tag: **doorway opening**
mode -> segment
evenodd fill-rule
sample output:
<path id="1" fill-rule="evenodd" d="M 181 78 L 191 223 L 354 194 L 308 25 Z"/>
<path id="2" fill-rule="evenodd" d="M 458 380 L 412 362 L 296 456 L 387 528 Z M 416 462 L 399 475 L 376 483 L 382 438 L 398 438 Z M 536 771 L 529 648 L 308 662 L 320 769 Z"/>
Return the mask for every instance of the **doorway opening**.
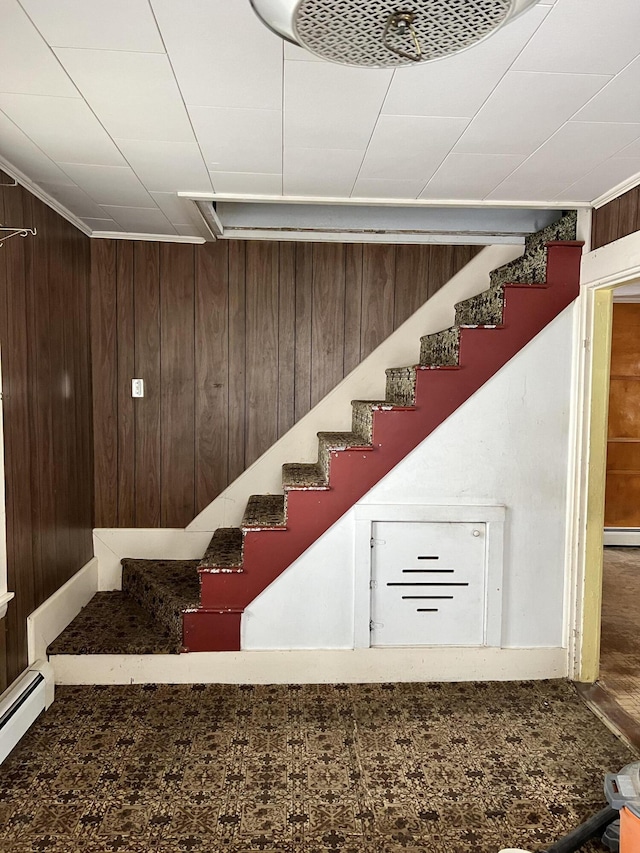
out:
<path id="1" fill-rule="evenodd" d="M 621 708 L 640 725 L 640 284 L 617 287 L 613 292 L 604 511 L 604 538 L 600 662 L 599 682 Z"/>

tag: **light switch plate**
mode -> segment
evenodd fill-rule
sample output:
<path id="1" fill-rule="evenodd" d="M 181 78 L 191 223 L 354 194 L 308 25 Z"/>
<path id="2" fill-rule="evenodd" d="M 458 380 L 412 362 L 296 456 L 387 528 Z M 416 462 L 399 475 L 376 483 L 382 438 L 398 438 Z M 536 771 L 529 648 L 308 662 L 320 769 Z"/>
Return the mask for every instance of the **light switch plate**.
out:
<path id="1" fill-rule="evenodd" d="M 144 379 L 132 379 L 132 389 L 131 393 L 133 398 L 140 398 L 144 397 Z"/>

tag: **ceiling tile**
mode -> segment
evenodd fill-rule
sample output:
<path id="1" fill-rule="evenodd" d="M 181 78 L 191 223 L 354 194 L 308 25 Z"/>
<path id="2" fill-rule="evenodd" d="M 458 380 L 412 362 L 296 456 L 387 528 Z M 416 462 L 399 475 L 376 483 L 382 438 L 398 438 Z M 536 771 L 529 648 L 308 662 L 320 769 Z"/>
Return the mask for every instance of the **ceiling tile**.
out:
<path id="1" fill-rule="evenodd" d="M 174 226 L 178 235 L 190 237 L 201 237 L 206 235 L 201 233 L 200 229 L 194 225 L 188 224 L 178 224 Z"/>
<path id="2" fill-rule="evenodd" d="M 285 146 L 297 148 L 324 148 L 364 150 L 367 146 L 393 75 L 393 71 L 377 69 L 343 67 L 332 63 L 302 62 L 285 62 L 285 119 L 284 124 Z"/>
<path id="3" fill-rule="evenodd" d="M 212 186 L 200 149 L 196 142 L 190 143 L 176 143 L 117 139 L 116 142 L 123 154 L 140 179 L 149 190 L 160 192 L 211 192 Z"/>
<path id="4" fill-rule="evenodd" d="M 616 0 L 610 3 L 599 0 L 562 0 L 555 4 L 548 17 L 514 64 L 514 70 L 531 71 L 566 72 L 589 74 L 613 74 L 619 71 L 639 53 L 638 33 L 640 29 L 640 4 L 635 0 Z"/>
<path id="5" fill-rule="evenodd" d="M 381 198 L 416 199 L 418 195 L 424 187 L 424 181 L 398 180 L 370 179 L 359 177 L 354 186 L 351 195 L 352 198 Z"/>
<path id="6" fill-rule="evenodd" d="M 301 195 L 349 197 L 361 164 L 364 152 L 355 150 L 315 149 L 303 149 L 287 148 L 285 152 L 284 165 L 283 194 L 291 196 Z"/>
<path id="7" fill-rule="evenodd" d="M 282 109 L 282 41 L 261 24 L 248 2 L 220 0 L 153 0 L 152 4 L 179 84 L 187 104 L 197 106 L 251 108 L 258 109 Z"/>
<path id="8" fill-rule="evenodd" d="M 273 173 L 280 173 L 282 162 L 282 115 L 280 111 L 191 107 L 189 110 L 197 137 L 205 157 L 207 166 L 211 171 Z"/>
<path id="9" fill-rule="evenodd" d="M 577 201 L 592 202 L 606 192 L 640 173 L 640 155 L 633 158 L 625 158 L 615 157 L 600 163 L 598 167 L 573 184 L 563 190 L 562 197 Z"/>
<path id="10" fill-rule="evenodd" d="M 69 48 L 56 48 L 56 53 L 88 103 L 113 138 L 140 139 L 175 142 L 193 142 L 193 134 L 183 102 L 168 59 L 165 54 L 102 50 L 84 50 Z"/>
<path id="11" fill-rule="evenodd" d="M 52 159 L 61 162 L 87 163 L 105 165 L 125 165 L 120 153 L 111 139 L 82 99 L 16 94 L 0 94 L 0 109 L 37 145 Z"/>
<path id="12" fill-rule="evenodd" d="M 0 28 L 0 91 L 13 93 L 34 94 L 68 97 L 79 97 L 77 90 L 48 46 L 17 2 L 3 2 L 0 7 L 2 12 L 2 24 Z"/>
<path id="13" fill-rule="evenodd" d="M 75 182 L 81 188 L 98 204 L 114 204 L 139 207 L 156 207 L 148 192 L 128 166 L 119 167 L 68 163 L 64 163 L 60 165 Z"/>
<path id="14" fill-rule="evenodd" d="M 497 32 L 494 36 L 471 49 L 445 59 L 412 67 L 397 69 L 383 107 L 383 113 L 393 115 L 444 116 L 473 117 L 512 63 L 549 11 L 549 7 L 537 6 L 515 21 Z"/>
<path id="15" fill-rule="evenodd" d="M 139 233 L 176 234 L 175 228 L 169 222 L 163 213 L 157 209 L 153 210 L 142 208 L 103 205 L 102 210 L 116 221 L 126 232 Z"/>
<path id="16" fill-rule="evenodd" d="M 570 195 L 563 191 L 631 142 L 640 136 L 640 124 L 615 124 L 568 122 L 489 195 L 489 199 L 509 200 L 514 199 L 547 200 L 559 197 L 570 199 Z"/>
<path id="17" fill-rule="evenodd" d="M 419 198 L 432 199 L 454 199 L 481 200 L 488 194 L 516 168 L 521 164 L 524 159 L 522 155 L 500 156 L 451 153 L 447 157 L 421 194 Z"/>
<path id="18" fill-rule="evenodd" d="M 468 153 L 502 155 L 530 155 L 611 79 L 606 76 L 509 72 L 502 80 L 481 110 L 471 123 L 455 147 L 456 153 Z"/>
<path id="19" fill-rule="evenodd" d="M 283 183 L 282 174 L 223 172 L 211 171 L 210 175 L 215 193 L 233 193 L 255 195 L 281 195 Z"/>
<path id="20" fill-rule="evenodd" d="M 113 219 L 103 219 L 88 217 L 83 217 L 83 222 L 89 226 L 94 232 L 98 231 L 99 232 L 120 232 L 123 230 Z"/>
<path id="21" fill-rule="evenodd" d="M 74 186 L 50 184 L 42 181 L 39 185 L 42 189 L 71 212 L 83 220 L 85 217 L 104 218 L 104 210 L 94 202 L 83 190 L 78 187 Z"/>
<path id="22" fill-rule="evenodd" d="M 156 52 L 165 52 L 148 0 L 57 0 L 54 4 L 48 0 L 21 0 L 22 5 L 49 44 L 58 47 L 67 47 Z"/>
<path id="23" fill-rule="evenodd" d="M 423 186 L 433 174 L 463 132 L 468 123 L 468 119 L 403 116 L 381 116 L 377 124 L 365 156 L 361 172 L 361 178 L 370 178 L 423 181 Z"/>
<path id="24" fill-rule="evenodd" d="M 576 116 L 577 121 L 616 122 L 636 121 L 640 115 L 640 58 L 638 58 L 607 84 Z"/>
<path id="25" fill-rule="evenodd" d="M 185 224 L 192 226 L 194 217 L 200 215 L 193 211 L 194 203 L 185 198 L 179 197 L 175 193 L 161 192 L 154 192 L 150 194 L 157 205 L 171 223 L 175 226 Z"/>
<path id="26" fill-rule="evenodd" d="M 0 112 L 0 155 L 31 180 L 37 183 L 44 181 L 61 185 L 65 184 L 73 185 L 73 181 L 48 157 L 4 114 Z"/>

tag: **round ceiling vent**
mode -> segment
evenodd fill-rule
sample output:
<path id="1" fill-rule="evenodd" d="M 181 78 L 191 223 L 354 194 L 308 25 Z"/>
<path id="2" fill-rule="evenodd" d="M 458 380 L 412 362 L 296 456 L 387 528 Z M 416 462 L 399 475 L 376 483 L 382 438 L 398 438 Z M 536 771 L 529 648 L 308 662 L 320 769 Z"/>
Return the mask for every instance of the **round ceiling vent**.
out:
<path id="1" fill-rule="evenodd" d="M 342 64 L 370 67 L 395 67 L 443 58 L 472 46 L 537 2 L 537 0 L 416 0 L 412 2 L 392 4 L 383 0 L 250 0 L 257 14 L 270 29 L 283 38 L 296 44 L 324 59 Z"/>

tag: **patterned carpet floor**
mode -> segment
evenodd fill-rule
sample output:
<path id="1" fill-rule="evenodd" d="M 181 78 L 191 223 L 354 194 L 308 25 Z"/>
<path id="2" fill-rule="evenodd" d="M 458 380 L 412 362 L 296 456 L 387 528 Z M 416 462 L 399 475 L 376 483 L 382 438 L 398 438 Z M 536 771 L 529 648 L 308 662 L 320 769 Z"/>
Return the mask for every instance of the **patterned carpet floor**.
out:
<path id="1" fill-rule="evenodd" d="M 0 775 L 0 851 L 51 851 L 59 853 L 214 851 L 280 853 L 401 853 L 493 853 L 510 845 L 540 851 L 603 806 L 602 775 L 636 758 L 581 702 L 571 684 L 557 682 L 287 686 L 96 686 L 58 687 L 56 702 L 39 720 L 3 765 Z M 594 842 L 585 851 L 603 849 Z"/>
<path id="2" fill-rule="evenodd" d="M 600 681 L 617 702 L 636 722 L 640 724 L 640 548 L 620 548 L 606 547 L 604 555 Z"/>

